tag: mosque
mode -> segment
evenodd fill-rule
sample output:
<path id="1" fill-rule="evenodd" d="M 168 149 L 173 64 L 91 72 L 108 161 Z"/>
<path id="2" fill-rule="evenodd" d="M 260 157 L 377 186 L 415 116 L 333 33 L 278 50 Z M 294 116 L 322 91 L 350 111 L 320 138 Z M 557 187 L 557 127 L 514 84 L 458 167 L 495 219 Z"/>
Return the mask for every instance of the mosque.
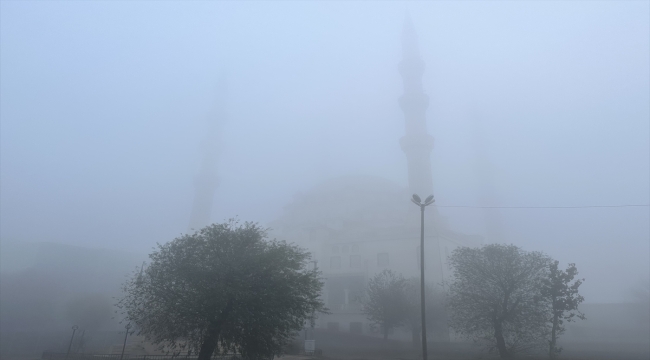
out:
<path id="1" fill-rule="evenodd" d="M 420 276 L 420 209 L 409 200 L 414 193 L 423 198 L 434 194 L 430 156 L 434 146 L 432 136 L 427 132 L 426 117 L 428 97 L 423 90 L 422 81 L 425 65 L 420 55 L 417 36 L 411 21 L 407 16 L 402 30 L 402 59 L 398 67 L 403 81 L 404 91 L 398 102 L 404 114 L 405 132 L 399 143 L 406 156 L 408 175 L 408 189 L 380 177 L 364 176 L 342 177 L 316 186 L 310 191 L 300 195 L 285 207 L 283 214 L 269 225 L 273 230 L 272 237 L 295 243 L 311 251 L 314 266 L 321 270 L 325 281 L 323 299 L 331 314 L 318 316 L 315 327 L 335 331 L 379 335 L 380 331 L 367 320 L 358 301 L 368 279 L 384 269 L 390 269 L 408 278 Z M 445 260 L 453 248 L 460 246 L 480 246 L 482 238 L 452 231 L 446 221 L 438 212 L 435 205 L 425 208 L 425 279 L 430 285 L 441 287 L 448 271 Z M 208 221 L 210 205 L 204 200 L 211 199 L 216 187 L 212 158 L 214 154 L 208 153 L 197 178 L 195 203 L 190 224 L 194 228 Z M 430 340 L 449 341 L 445 314 L 440 314 L 429 334 Z M 407 331 L 393 337 L 407 337 Z"/>

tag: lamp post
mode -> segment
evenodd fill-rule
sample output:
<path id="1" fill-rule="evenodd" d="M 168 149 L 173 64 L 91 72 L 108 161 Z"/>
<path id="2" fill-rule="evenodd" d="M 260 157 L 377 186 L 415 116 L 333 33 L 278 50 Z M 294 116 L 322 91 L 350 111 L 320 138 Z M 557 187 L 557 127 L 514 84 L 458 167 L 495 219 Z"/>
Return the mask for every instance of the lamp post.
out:
<path id="1" fill-rule="evenodd" d="M 73 325 L 72 328 L 73 332 L 72 333 L 71 339 L 67 350 L 66 357 L 65 359 L 68 359 L 71 349 L 71 345 L 72 345 L 75 333 L 78 328 L 78 326 L 77 325 Z"/>
<path id="2" fill-rule="evenodd" d="M 121 353 L 120 360 L 122 360 L 123 359 L 126 343 L 129 332 L 129 330 L 131 327 L 130 321 L 125 327 L 126 331 L 125 332 L 125 336 L 123 344 L 122 352 Z"/>
<path id="3" fill-rule="evenodd" d="M 423 360 L 427 360 L 427 340 L 425 316 L 425 289 L 424 256 L 424 215 L 425 207 L 431 204 L 435 201 L 433 195 L 428 196 L 423 203 L 417 194 L 413 194 L 411 201 L 415 204 L 420 207 L 421 213 L 420 260 L 420 264 L 421 276 L 420 280 L 421 290 L 421 312 L 422 334 L 422 352 Z"/>

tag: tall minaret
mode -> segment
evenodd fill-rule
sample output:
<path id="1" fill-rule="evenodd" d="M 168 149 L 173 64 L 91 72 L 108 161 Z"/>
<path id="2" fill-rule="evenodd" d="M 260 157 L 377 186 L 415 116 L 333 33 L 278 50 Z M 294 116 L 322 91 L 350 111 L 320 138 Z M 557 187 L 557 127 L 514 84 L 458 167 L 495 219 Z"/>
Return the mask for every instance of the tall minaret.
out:
<path id="1" fill-rule="evenodd" d="M 405 135 L 400 140 L 400 146 L 407 156 L 409 189 L 412 194 L 417 194 L 423 198 L 433 194 L 432 174 L 430 156 L 433 146 L 433 138 L 427 133 L 426 118 L 426 110 L 428 106 L 428 96 L 424 93 L 422 85 L 422 77 L 425 65 L 420 56 L 417 35 L 408 14 L 404 23 L 402 35 L 402 59 L 399 65 L 399 70 L 403 80 L 404 93 L 398 100 L 405 117 Z"/>
<path id="2" fill-rule="evenodd" d="M 216 99 L 214 106 L 208 117 L 207 126 L 200 148 L 202 159 L 199 172 L 195 179 L 195 192 L 192 210 L 189 225 L 189 232 L 200 229 L 205 226 L 209 225 L 214 196 L 218 185 L 217 168 L 217 159 L 219 151 L 219 144 L 220 132 L 223 122 L 226 117 L 225 104 L 226 88 L 225 79 L 221 79 L 217 84 Z"/>

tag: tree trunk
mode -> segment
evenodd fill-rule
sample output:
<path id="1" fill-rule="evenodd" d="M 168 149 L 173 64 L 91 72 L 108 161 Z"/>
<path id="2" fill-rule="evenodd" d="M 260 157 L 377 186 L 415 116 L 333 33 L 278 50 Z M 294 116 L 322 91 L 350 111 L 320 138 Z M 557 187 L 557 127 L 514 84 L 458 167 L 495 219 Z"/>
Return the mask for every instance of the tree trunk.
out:
<path id="1" fill-rule="evenodd" d="M 551 339 L 549 342 L 549 358 L 553 360 L 556 356 L 556 347 L 557 329 L 559 325 L 559 320 L 558 315 L 556 315 L 554 310 L 552 329 L 551 335 Z"/>
<path id="2" fill-rule="evenodd" d="M 216 323 L 211 324 L 209 328 L 205 338 L 201 346 L 200 351 L 198 355 L 198 360 L 208 360 L 212 357 L 213 353 L 216 348 L 218 344 L 218 339 L 221 329 L 221 324 L 218 322 L 214 322 Z"/>
<path id="3" fill-rule="evenodd" d="M 499 352 L 500 357 L 504 359 L 510 357 L 510 355 L 507 349 L 503 335 L 502 326 L 501 322 L 499 321 L 495 321 L 494 325 L 494 329 L 495 333 L 494 333 L 497 344 L 497 348 Z"/>
<path id="4" fill-rule="evenodd" d="M 200 349 L 197 360 L 210 360 L 214 352 L 218 345 L 219 336 L 226 318 L 230 311 L 233 303 L 231 298 L 228 302 L 217 319 L 209 324 L 207 332 Z"/>

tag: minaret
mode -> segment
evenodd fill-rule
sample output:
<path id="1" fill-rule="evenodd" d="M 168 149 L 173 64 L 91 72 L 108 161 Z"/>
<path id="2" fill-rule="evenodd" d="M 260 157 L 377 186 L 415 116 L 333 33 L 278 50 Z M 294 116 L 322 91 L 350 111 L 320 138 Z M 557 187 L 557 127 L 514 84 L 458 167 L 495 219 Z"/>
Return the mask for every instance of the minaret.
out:
<path id="1" fill-rule="evenodd" d="M 433 194 L 432 174 L 430 156 L 433 146 L 433 138 L 427 133 L 426 118 L 426 110 L 428 106 L 428 96 L 424 93 L 422 85 L 422 76 L 424 72 L 425 65 L 421 58 L 416 34 L 410 16 L 407 16 L 404 23 L 402 35 L 402 59 L 399 65 L 399 70 L 403 80 L 404 92 L 398 101 L 405 117 L 405 135 L 400 140 L 400 146 L 407 156 L 409 189 L 412 194 L 417 194 L 423 198 Z"/>
<path id="2" fill-rule="evenodd" d="M 200 148 L 202 159 L 199 172 L 195 179 L 195 192 L 192 210 L 189 225 L 189 233 L 209 225 L 214 196 L 218 185 L 217 166 L 217 161 L 219 150 L 219 142 L 221 126 L 226 117 L 225 106 L 225 102 L 226 88 L 225 79 L 221 79 L 217 85 L 216 98 L 214 106 L 207 119 L 207 128 L 204 138 L 201 143 Z"/>

